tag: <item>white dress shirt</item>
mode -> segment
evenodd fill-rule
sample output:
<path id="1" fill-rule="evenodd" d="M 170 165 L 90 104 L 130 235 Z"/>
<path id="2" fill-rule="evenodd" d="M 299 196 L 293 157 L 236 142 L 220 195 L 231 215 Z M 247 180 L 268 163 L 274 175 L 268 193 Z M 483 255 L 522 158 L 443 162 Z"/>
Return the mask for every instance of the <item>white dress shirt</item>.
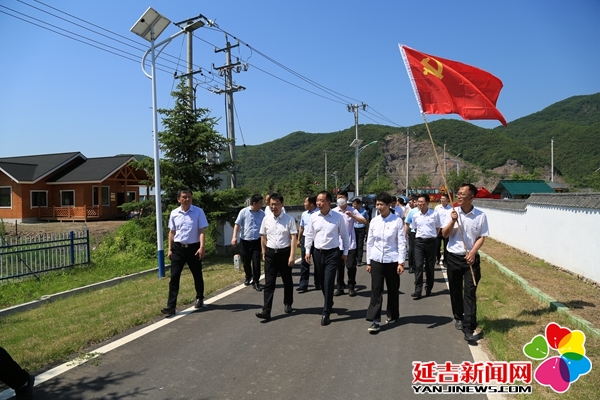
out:
<path id="1" fill-rule="evenodd" d="M 291 235 L 297 235 L 297 230 L 294 218 L 288 214 L 281 212 L 279 216 L 275 218 L 274 214 L 267 215 L 263 220 L 260 229 L 260 234 L 266 236 L 267 240 L 267 247 L 273 249 L 282 249 L 291 246 Z"/>
<path id="2" fill-rule="evenodd" d="M 456 255 L 466 255 L 466 251 L 464 246 L 463 237 L 469 251 L 472 249 L 477 239 L 481 237 L 489 236 L 489 230 L 486 215 L 481 211 L 475 208 L 466 214 L 463 212 L 461 207 L 454 207 L 458 214 L 458 221 L 454 223 L 454 229 L 448 239 L 447 251 Z M 461 237 L 457 223 L 459 222 L 462 230 L 462 239 Z"/>
<path id="3" fill-rule="evenodd" d="M 367 240 L 367 264 L 371 260 L 383 263 L 404 263 L 406 252 L 406 241 L 403 220 L 397 214 L 391 213 L 384 219 L 380 214 L 373 218 L 370 223 Z"/>
<path id="4" fill-rule="evenodd" d="M 347 215 L 346 212 L 349 211 L 355 216 L 361 217 L 361 214 L 354 208 L 348 205 L 343 211 L 339 206 L 331 210 L 341 215 L 345 223 L 346 227 L 346 232 L 348 233 L 349 241 L 349 245 L 348 250 L 356 249 L 356 239 L 355 235 L 354 226 L 355 219 Z M 340 247 L 341 251 L 343 249 Z"/>
<path id="5" fill-rule="evenodd" d="M 305 228 L 304 232 L 305 242 L 305 248 L 308 255 L 310 253 L 313 243 L 315 248 L 321 250 L 329 250 L 334 248 L 338 248 L 342 245 L 343 251 L 343 255 L 347 255 L 349 248 L 349 237 L 343 217 L 338 213 L 330 209 L 329 213 L 325 215 L 320 211 L 314 212 L 311 216 L 309 224 Z"/>
<path id="6" fill-rule="evenodd" d="M 425 239 L 437 237 L 437 229 L 442 227 L 440 219 L 438 214 L 433 211 L 435 210 L 428 209 L 424 215 L 420 210 L 414 213 L 410 227 L 416 231 L 416 238 L 421 238 Z"/>

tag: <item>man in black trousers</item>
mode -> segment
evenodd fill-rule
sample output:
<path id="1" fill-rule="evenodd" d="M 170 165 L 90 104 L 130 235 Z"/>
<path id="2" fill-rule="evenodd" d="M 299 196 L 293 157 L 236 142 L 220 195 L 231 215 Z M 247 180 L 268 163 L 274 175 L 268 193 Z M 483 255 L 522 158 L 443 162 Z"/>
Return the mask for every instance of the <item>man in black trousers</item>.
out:
<path id="1" fill-rule="evenodd" d="M 436 237 L 441 226 L 440 215 L 429 208 L 429 197 L 426 193 L 418 196 L 417 205 L 418 211 L 413 214 L 413 218 L 410 227 L 416 231 L 414 246 L 415 270 L 415 291 L 410 295 L 416 300 L 420 299 L 422 295 L 423 283 L 423 274 L 425 271 L 426 279 L 426 287 L 425 296 L 431 296 L 434 280 L 434 269 L 436 253 Z"/>
<path id="2" fill-rule="evenodd" d="M 15 362 L 9 354 L 4 348 L 0 347 L 0 381 L 1 381 L 13 389 L 18 400 L 33 399 L 33 387 L 35 378 L 26 371 L 21 368 L 19 364 Z"/>
<path id="3" fill-rule="evenodd" d="M 443 232 L 444 237 L 448 238 L 447 257 L 445 264 L 447 268 L 451 303 L 456 329 L 463 331 L 465 340 L 470 342 L 478 340 L 482 336 L 474 333 L 477 326 L 476 313 L 477 315 L 476 294 L 477 284 L 481 277 L 479 250 L 489 233 L 487 219 L 484 213 L 473 206 L 472 202 L 478 190 L 471 184 L 463 184 L 459 189 L 457 196 L 459 206 L 453 209 L 450 214 L 450 218 L 444 223 Z"/>

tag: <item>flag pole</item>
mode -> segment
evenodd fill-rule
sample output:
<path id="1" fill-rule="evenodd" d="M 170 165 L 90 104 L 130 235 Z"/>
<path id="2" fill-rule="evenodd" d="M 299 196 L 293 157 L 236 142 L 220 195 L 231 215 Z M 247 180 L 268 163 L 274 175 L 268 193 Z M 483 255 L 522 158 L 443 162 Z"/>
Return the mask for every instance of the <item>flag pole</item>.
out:
<path id="1" fill-rule="evenodd" d="M 436 159 L 443 181 L 444 185 L 446 188 L 450 198 L 451 204 L 454 202 L 447 183 L 446 177 L 442 168 L 438 153 L 429 128 L 425 113 L 422 112 L 422 116 L 430 139 Z M 466 242 L 464 238 L 463 231 L 458 218 L 457 220 L 458 230 L 465 249 L 468 253 L 469 251 Z M 474 286 L 477 286 L 477 284 L 474 273 L 473 268 L 471 264 L 469 264 L 470 271 L 473 279 Z"/>

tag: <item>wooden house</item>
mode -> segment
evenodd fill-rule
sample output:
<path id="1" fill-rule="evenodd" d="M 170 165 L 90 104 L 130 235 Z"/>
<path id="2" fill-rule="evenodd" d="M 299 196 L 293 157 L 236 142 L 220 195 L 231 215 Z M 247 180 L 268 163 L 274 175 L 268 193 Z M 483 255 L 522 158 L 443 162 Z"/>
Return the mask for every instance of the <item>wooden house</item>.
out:
<path id="1" fill-rule="evenodd" d="M 118 206 L 126 202 L 139 199 L 139 190 L 142 181 L 148 179 L 146 171 L 133 168 L 129 163 L 136 158 L 132 155 L 121 155 L 109 157 L 87 158 L 79 152 L 0 158 L 0 217 L 4 220 L 15 220 L 19 222 L 74 220 L 102 220 L 122 218 L 126 215 Z"/>

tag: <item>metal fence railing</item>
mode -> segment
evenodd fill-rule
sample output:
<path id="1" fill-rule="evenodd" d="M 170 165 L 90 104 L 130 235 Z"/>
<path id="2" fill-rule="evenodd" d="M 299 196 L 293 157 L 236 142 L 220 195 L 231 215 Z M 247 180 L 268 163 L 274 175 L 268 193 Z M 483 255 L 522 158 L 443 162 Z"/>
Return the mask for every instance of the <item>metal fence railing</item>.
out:
<path id="1" fill-rule="evenodd" d="M 35 275 L 39 273 L 90 263 L 90 245 L 89 230 L 85 231 L 49 234 L 42 234 L 35 236 L 0 237 L 0 280 L 4 280 L 29 275 Z"/>

